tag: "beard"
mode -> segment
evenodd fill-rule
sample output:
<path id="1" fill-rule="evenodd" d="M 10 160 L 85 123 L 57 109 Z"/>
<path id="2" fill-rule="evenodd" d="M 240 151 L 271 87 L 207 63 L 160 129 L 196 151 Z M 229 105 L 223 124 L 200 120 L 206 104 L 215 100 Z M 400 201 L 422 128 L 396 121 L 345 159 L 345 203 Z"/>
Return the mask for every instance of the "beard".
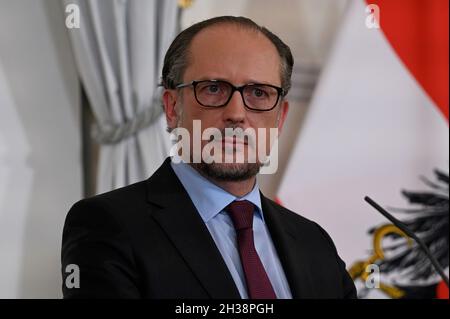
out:
<path id="1" fill-rule="evenodd" d="M 235 127 L 221 129 L 221 134 L 218 142 L 223 152 L 218 162 L 214 161 L 205 162 L 202 157 L 200 163 L 192 163 L 192 166 L 198 171 L 206 177 L 218 181 L 231 182 L 244 181 L 254 177 L 258 174 L 262 165 L 255 159 L 257 161 L 250 161 L 249 153 L 256 153 L 256 144 L 255 137 L 247 136 L 243 133 L 243 129 L 239 128 L 242 131 L 235 131 L 232 133 L 225 131 L 228 129 L 237 129 Z M 245 140 L 246 145 L 246 149 L 241 145 L 241 149 L 237 146 L 222 146 L 221 137 L 231 136 L 229 135 L 235 134 L 237 138 Z M 226 162 L 227 155 L 231 155 L 236 162 Z M 237 161 L 238 153 L 241 153 L 243 161 Z M 215 141 L 215 137 L 211 136 L 209 140 L 210 143 Z M 245 159 L 246 154 L 247 158 Z"/>
<path id="2" fill-rule="evenodd" d="M 208 163 L 200 162 L 202 163 L 191 163 L 192 166 L 198 171 L 205 176 L 218 181 L 243 181 L 251 178 L 255 176 L 259 173 L 260 168 L 263 164 L 258 163 Z"/>
<path id="3" fill-rule="evenodd" d="M 220 181 L 244 181 L 254 177 L 259 173 L 260 169 L 264 164 L 257 161 L 254 163 L 215 163 L 217 162 L 208 163 L 204 162 L 202 158 L 200 164 L 193 161 L 191 156 L 189 165 L 190 165 L 202 175 L 213 180 Z M 178 111 L 177 126 L 175 127 L 182 127 L 182 115 L 183 109 L 181 106 Z M 257 142 L 251 139 L 247 142 L 254 146 Z M 226 136 L 225 128 L 220 130 L 222 135 L 220 136 Z M 229 128 L 237 128 L 235 125 Z M 277 123 L 278 124 L 279 117 L 278 116 Z M 211 136 L 210 142 L 213 138 Z"/>

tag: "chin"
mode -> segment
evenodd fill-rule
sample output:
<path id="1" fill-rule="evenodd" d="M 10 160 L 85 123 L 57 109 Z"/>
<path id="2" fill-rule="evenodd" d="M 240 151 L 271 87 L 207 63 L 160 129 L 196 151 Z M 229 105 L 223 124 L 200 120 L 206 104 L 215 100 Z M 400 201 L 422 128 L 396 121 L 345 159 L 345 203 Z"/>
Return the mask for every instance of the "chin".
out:
<path id="1" fill-rule="evenodd" d="M 222 181 L 241 181 L 246 180 L 253 177 L 257 175 L 262 164 L 256 163 L 213 163 L 209 164 L 205 163 L 199 163 L 197 168 L 204 174 L 210 178 Z"/>

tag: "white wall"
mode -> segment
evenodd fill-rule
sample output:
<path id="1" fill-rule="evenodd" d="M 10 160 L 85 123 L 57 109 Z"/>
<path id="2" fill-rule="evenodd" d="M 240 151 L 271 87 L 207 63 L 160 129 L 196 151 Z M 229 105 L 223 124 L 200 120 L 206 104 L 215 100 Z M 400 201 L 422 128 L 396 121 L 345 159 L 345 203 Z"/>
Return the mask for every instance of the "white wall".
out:
<path id="1" fill-rule="evenodd" d="M 0 298 L 59 298 L 61 294 L 60 256 L 61 234 L 64 218 L 71 204 L 82 196 L 78 81 L 64 24 L 64 13 L 58 0 L 0 0 L 0 270 Z"/>

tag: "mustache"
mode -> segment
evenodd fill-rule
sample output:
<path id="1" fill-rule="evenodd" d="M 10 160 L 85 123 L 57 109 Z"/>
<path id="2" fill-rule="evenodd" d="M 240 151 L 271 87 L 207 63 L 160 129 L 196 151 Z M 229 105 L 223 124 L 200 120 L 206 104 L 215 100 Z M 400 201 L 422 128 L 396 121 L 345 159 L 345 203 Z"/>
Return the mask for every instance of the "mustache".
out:
<path id="1" fill-rule="evenodd" d="M 254 129 L 250 128 L 244 130 L 243 128 L 239 127 L 225 127 L 227 128 L 218 129 L 220 132 L 220 136 L 215 135 L 211 135 L 208 142 L 216 141 L 220 142 L 226 138 L 226 137 L 231 138 L 235 138 L 240 141 L 244 144 L 254 147 L 256 144 L 256 133 Z"/>

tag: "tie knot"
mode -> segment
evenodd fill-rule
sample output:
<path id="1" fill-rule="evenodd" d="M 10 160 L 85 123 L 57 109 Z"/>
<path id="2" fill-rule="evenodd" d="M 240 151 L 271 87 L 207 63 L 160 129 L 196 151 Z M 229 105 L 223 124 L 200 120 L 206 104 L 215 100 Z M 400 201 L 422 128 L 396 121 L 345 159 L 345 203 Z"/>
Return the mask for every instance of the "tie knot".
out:
<path id="1" fill-rule="evenodd" d="M 225 209 L 230 216 L 233 222 L 235 229 L 238 230 L 252 228 L 253 222 L 254 204 L 246 200 L 241 201 L 234 201 L 228 205 Z"/>

